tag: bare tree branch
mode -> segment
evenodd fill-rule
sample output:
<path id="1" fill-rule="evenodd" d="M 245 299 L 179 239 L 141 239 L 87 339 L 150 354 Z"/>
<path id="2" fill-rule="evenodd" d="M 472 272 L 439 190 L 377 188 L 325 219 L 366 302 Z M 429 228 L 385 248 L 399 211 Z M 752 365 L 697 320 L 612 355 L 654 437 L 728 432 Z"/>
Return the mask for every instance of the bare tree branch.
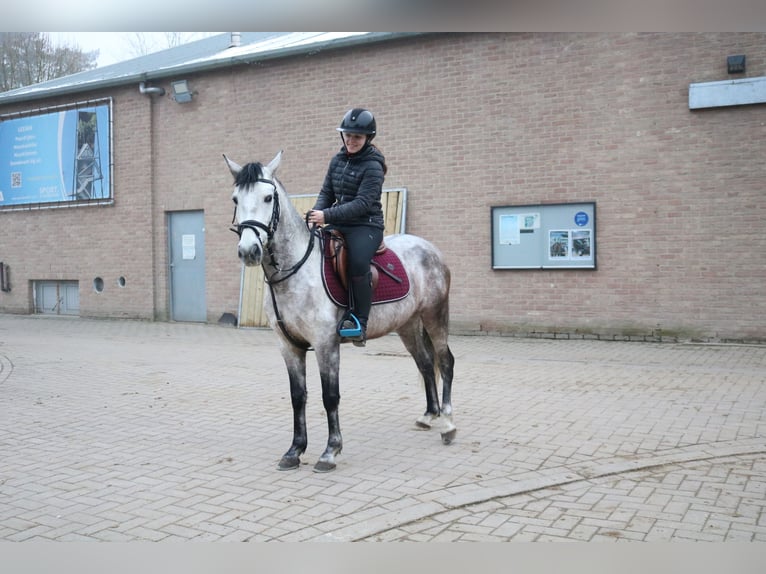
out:
<path id="1" fill-rule="evenodd" d="M 99 51 L 85 53 L 76 47 L 54 47 L 49 36 L 43 33 L 13 33 L 1 32 L 0 37 L 0 91 L 6 91 L 95 68 Z"/>
<path id="2" fill-rule="evenodd" d="M 134 32 L 128 39 L 131 49 L 130 50 L 134 57 L 140 57 L 155 52 L 179 46 L 190 42 L 205 36 L 206 34 L 194 32 L 163 32 L 164 42 L 154 34 L 149 35 L 143 32 Z"/>

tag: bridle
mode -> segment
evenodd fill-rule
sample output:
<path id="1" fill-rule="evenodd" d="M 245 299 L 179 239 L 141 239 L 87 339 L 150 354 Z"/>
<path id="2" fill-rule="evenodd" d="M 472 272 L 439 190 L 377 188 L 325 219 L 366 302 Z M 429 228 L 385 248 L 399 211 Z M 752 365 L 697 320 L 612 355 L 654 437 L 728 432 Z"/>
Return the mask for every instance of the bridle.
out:
<path id="1" fill-rule="evenodd" d="M 314 223 L 310 230 L 310 239 L 303 257 L 295 264 L 285 271 L 281 270 L 272 248 L 272 240 L 277 230 L 280 219 L 280 202 L 276 183 L 269 179 L 258 178 L 253 183 L 265 183 L 271 185 L 274 189 L 272 214 L 268 225 L 256 220 L 246 220 L 229 228 L 241 238 L 242 233 L 246 228 L 253 231 L 262 247 L 268 255 L 270 266 L 274 268 L 274 272 L 269 276 L 265 267 L 265 257 L 262 264 L 266 282 L 269 286 L 277 322 L 284 334 L 295 346 L 306 349 L 310 349 L 309 345 L 295 339 L 287 330 L 279 311 L 273 286 L 286 280 L 295 274 L 309 258 L 312 252 L 316 236 L 320 233 L 318 226 Z M 235 203 L 232 224 L 235 224 L 238 207 Z M 260 230 L 266 234 L 266 242 L 261 239 Z M 280 277 L 276 278 L 279 273 L 286 273 Z M 306 221 L 308 227 L 308 219 Z"/>
<path id="2" fill-rule="evenodd" d="M 236 225 L 236 227 L 231 227 L 230 230 L 236 233 L 240 238 L 244 229 L 251 229 L 255 234 L 263 247 L 264 243 L 260 236 L 259 229 L 266 233 L 266 243 L 270 244 L 272 238 L 277 229 L 280 217 L 280 206 L 278 196 L 277 186 L 273 180 L 258 178 L 253 183 L 265 183 L 274 187 L 272 215 L 268 226 L 256 220 L 246 220 Z M 235 204 L 232 220 L 232 224 L 235 224 L 238 204 Z M 273 254 L 269 249 L 269 255 Z"/>
<path id="3" fill-rule="evenodd" d="M 314 224 L 310 230 L 310 239 L 306 251 L 301 259 L 289 269 L 282 271 L 277 261 L 271 245 L 273 237 L 277 230 L 280 219 L 280 204 L 277 186 L 273 180 L 258 178 L 254 183 L 265 183 L 271 185 L 274 189 L 272 214 L 268 225 L 256 220 L 246 220 L 229 229 L 234 232 L 240 237 L 244 229 L 251 229 L 255 234 L 264 249 L 269 256 L 270 266 L 274 268 L 274 273 L 266 278 L 267 283 L 277 284 L 287 279 L 296 273 L 309 257 L 313 249 L 315 239 L 318 234 L 318 227 Z M 237 206 L 235 204 L 232 223 L 236 222 Z M 261 239 L 260 230 L 266 233 L 266 242 Z M 287 274 L 275 280 L 275 276 L 282 272 Z"/>

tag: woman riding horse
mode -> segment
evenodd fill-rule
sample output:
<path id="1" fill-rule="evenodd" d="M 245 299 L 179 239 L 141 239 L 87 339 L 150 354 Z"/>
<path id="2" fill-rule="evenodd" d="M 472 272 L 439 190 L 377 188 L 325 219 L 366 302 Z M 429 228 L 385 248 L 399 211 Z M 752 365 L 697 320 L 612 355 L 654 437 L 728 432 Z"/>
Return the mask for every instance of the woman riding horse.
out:
<path id="1" fill-rule="evenodd" d="M 341 149 L 331 160 L 317 201 L 308 215 L 308 222 L 319 225 L 330 224 L 344 235 L 348 253 L 349 282 L 351 294 L 351 309 L 359 324 L 359 329 L 350 337 L 355 346 L 365 346 L 367 325 L 372 302 L 372 276 L 370 272 L 370 261 L 383 240 L 384 220 L 381 199 L 383 183 L 387 168 L 384 157 L 380 150 L 371 143 L 376 134 L 376 120 L 371 112 L 362 108 L 353 108 L 345 114 L 338 129 L 343 144 Z M 342 329 L 353 328 L 353 323 L 344 321 Z"/>

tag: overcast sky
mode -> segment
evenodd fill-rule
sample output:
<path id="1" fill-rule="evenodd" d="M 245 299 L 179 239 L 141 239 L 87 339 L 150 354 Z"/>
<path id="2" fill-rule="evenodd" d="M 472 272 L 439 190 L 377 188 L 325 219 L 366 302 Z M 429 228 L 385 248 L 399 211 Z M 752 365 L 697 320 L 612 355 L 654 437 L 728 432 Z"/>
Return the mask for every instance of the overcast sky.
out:
<path id="1" fill-rule="evenodd" d="M 148 49 L 148 53 L 165 49 L 169 47 L 167 36 L 165 32 L 47 32 L 55 46 L 64 46 L 77 47 L 84 52 L 99 50 L 98 68 L 144 55 L 138 51 L 139 41 L 137 34 L 140 34 L 144 44 Z M 192 41 L 219 33 L 217 32 L 182 32 L 185 41 Z"/>

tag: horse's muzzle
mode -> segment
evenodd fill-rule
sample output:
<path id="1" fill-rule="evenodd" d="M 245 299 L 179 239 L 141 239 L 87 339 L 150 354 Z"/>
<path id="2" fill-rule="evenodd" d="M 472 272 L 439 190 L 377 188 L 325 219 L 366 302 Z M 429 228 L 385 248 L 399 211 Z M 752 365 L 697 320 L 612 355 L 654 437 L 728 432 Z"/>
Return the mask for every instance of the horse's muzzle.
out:
<path id="1" fill-rule="evenodd" d="M 247 247 L 240 244 L 238 247 L 238 255 L 241 261 L 247 266 L 256 266 L 261 264 L 263 253 L 259 244 L 255 243 Z"/>

